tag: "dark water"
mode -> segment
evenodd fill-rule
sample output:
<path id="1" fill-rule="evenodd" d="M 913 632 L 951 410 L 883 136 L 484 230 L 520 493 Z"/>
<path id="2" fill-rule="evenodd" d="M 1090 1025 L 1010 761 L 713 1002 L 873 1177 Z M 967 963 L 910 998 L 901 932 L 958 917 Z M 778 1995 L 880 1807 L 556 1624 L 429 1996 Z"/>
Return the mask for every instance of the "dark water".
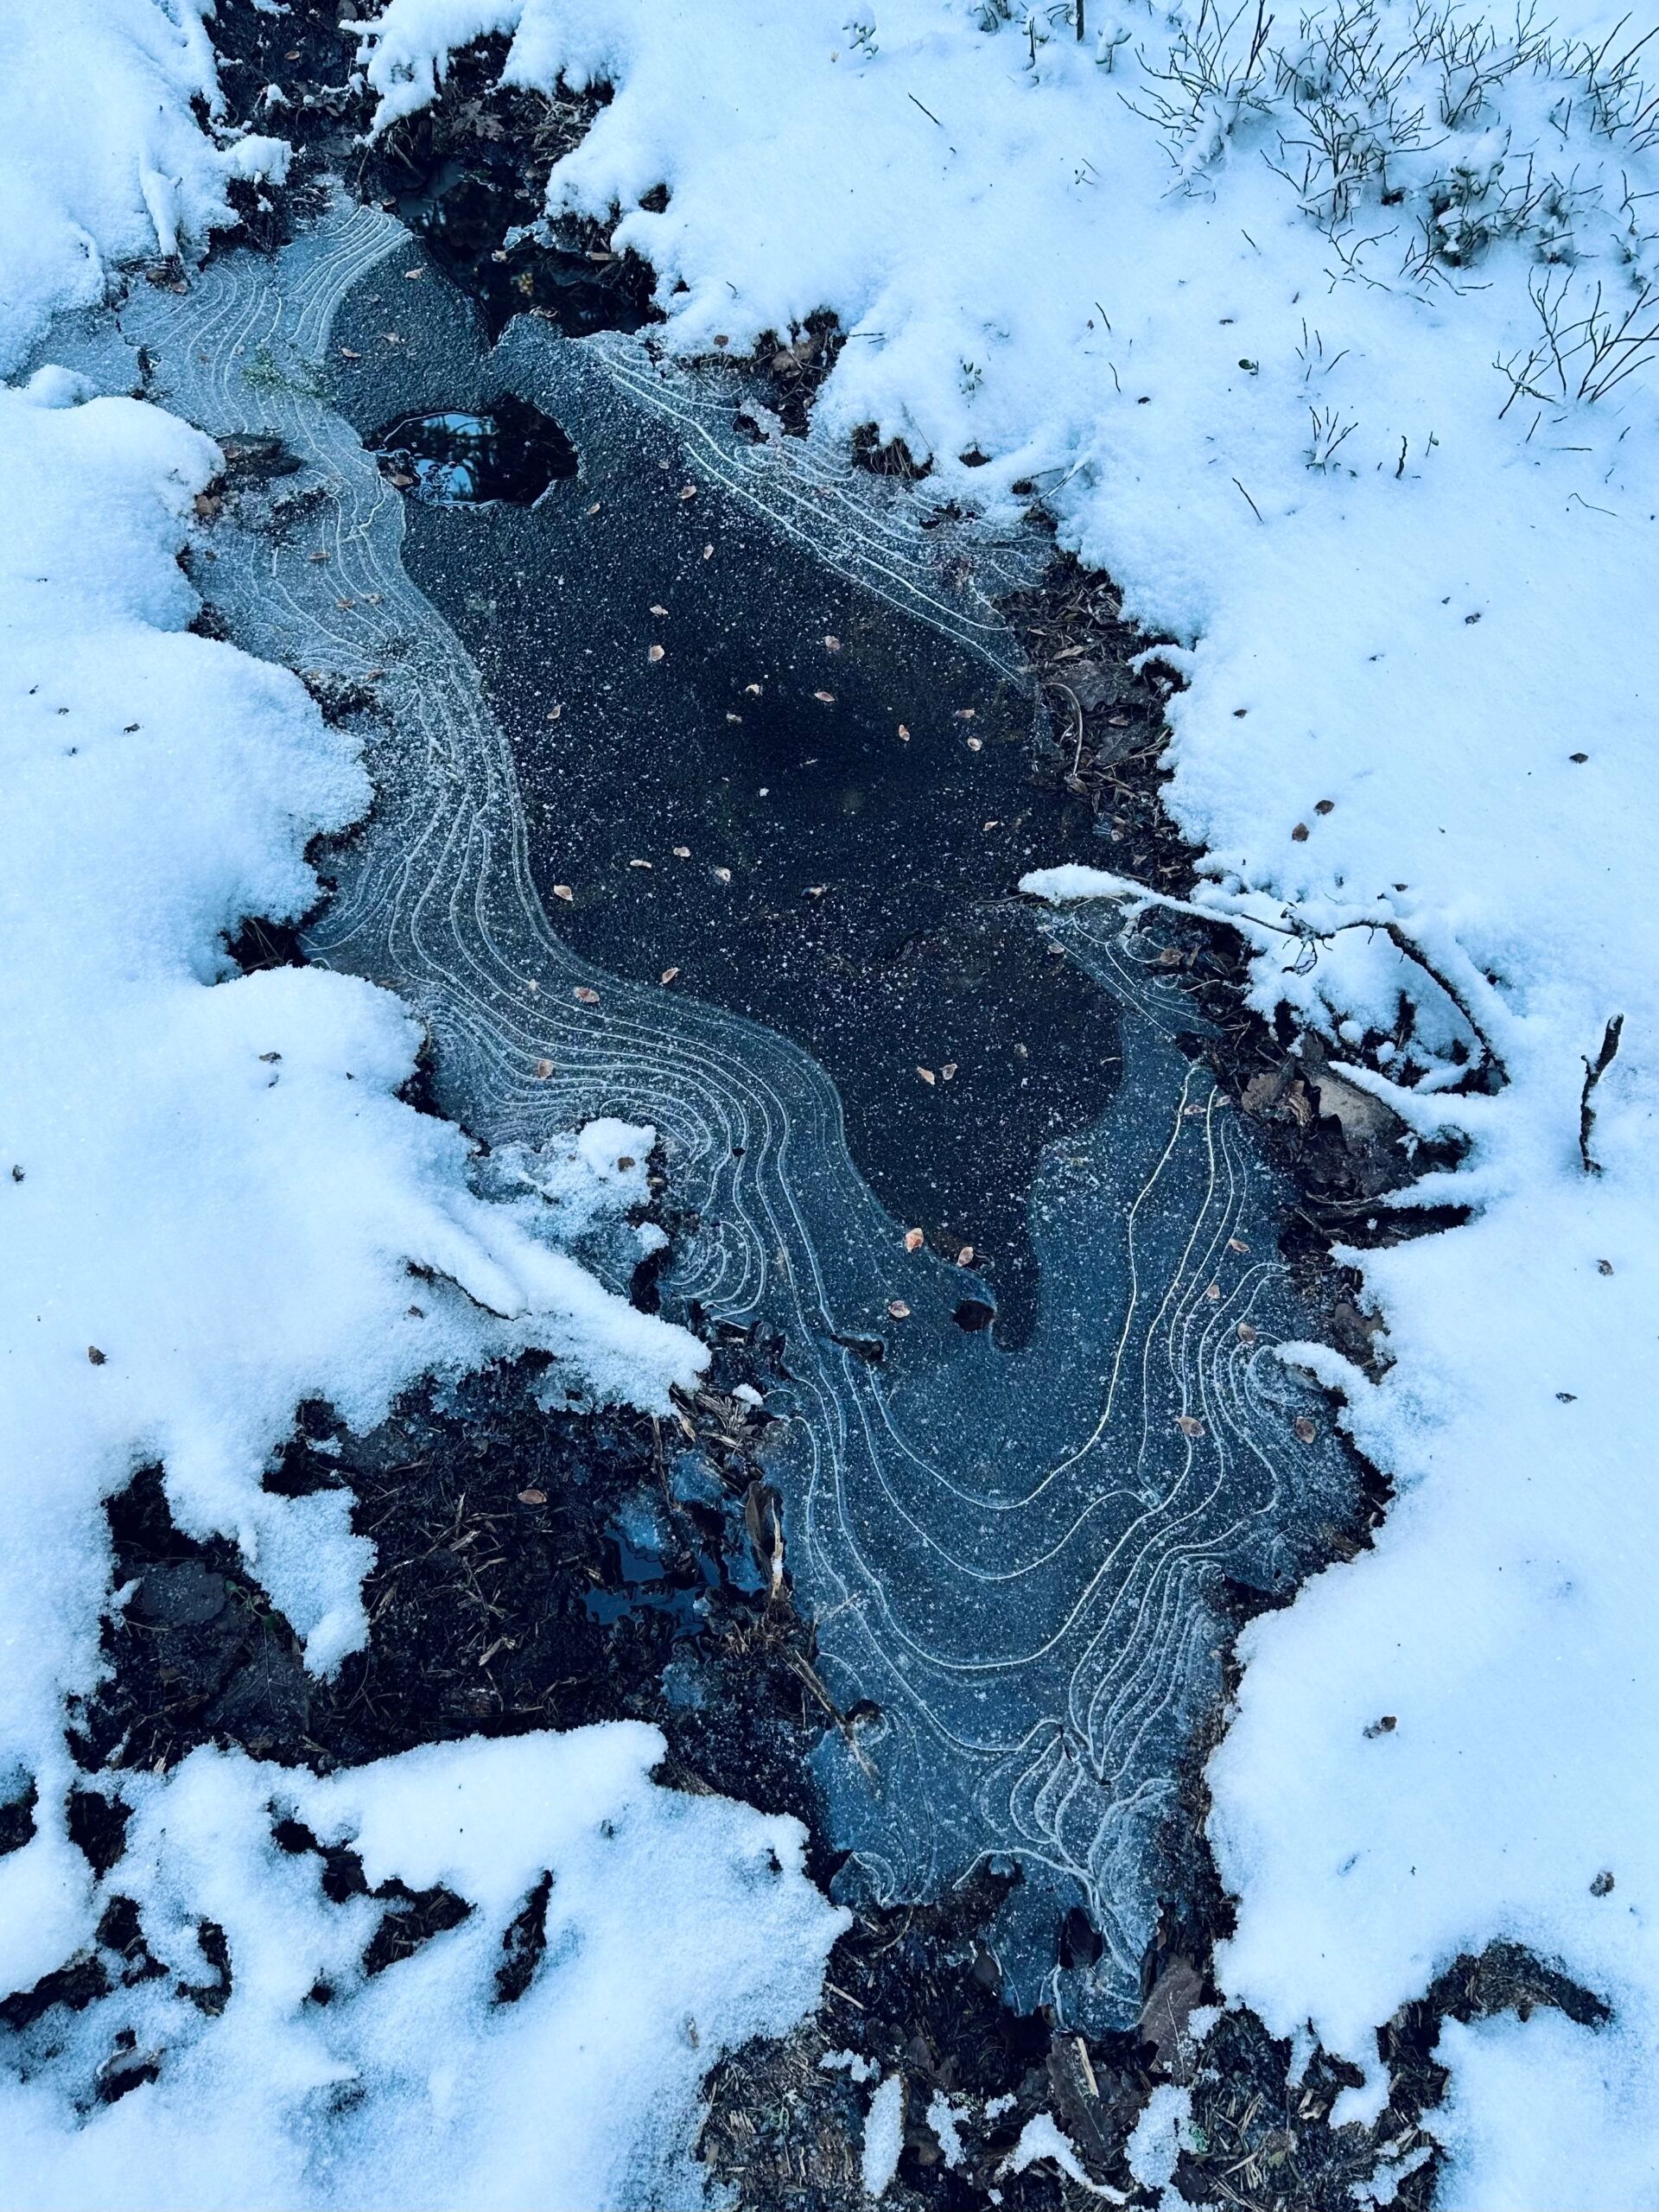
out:
<path id="1" fill-rule="evenodd" d="M 410 484 L 405 565 L 467 645 L 515 754 L 536 880 L 563 936 L 599 966 L 644 982 L 676 969 L 671 986 L 766 1024 L 804 1046 L 835 1080 L 855 1164 L 891 1212 L 951 1258 L 969 1249 L 979 1286 L 964 1285 L 963 1327 L 983 1325 L 993 1300 L 998 1342 L 1014 1345 L 1029 1333 L 1037 1288 L 1026 1211 L 1033 1171 L 1045 1149 L 1096 1122 L 1113 1097 L 1119 1065 L 1114 1006 L 1075 966 L 1052 954 L 1015 888 L 1024 869 L 1054 857 L 1055 808 L 1030 782 L 1033 695 L 970 651 L 833 573 L 705 480 L 692 494 L 673 439 L 632 434 L 578 453 L 576 474 L 540 486 L 536 505 L 435 502 L 431 474 Z M 519 393 L 503 396 L 501 365 L 471 366 L 465 336 L 427 315 L 395 360 L 411 419 L 448 424 L 475 410 L 524 433 L 520 461 L 493 440 L 490 481 L 535 478 L 550 436 Z"/>
<path id="2" fill-rule="evenodd" d="M 390 482 L 419 499 L 436 505 L 507 504 L 532 505 L 553 482 L 577 474 L 575 451 L 556 423 L 509 395 L 502 395 L 486 413 L 443 412 L 399 417 L 368 441 Z"/>

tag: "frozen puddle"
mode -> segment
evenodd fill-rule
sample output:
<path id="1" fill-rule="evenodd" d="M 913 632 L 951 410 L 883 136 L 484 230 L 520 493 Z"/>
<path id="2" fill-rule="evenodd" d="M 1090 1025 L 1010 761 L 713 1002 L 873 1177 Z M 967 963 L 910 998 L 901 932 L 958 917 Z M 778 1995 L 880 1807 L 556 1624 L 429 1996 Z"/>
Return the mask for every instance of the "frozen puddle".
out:
<path id="1" fill-rule="evenodd" d="M 141 288 L 109 336 L 50 348 L 120 390 L 147 348 L 153 396 L 214 434 L 276 436 L 302 466 L 259 492 L 267 529 L 215 531 L 200 580 L 238 642 L 361 698 L 378 810 L 332 863 L 340 885 L 310 950 L 402 991 L 432 1028 L 442 1103 L 490 1142 L 536 1142 L 601 1112 L 656 1125 L 685 1228 L 659 1281 L 668 1315 L 765 1324 L 783 1346 L 772 1389 L 790 1576 L 817 1624 L 822 1675 L 849 1723 L 818 1753 L 830 1839 L 855 1853 L 843 1878 L 888 1901 L 928 1894 L 985 1858 L 1021 1870 L 998 1933 L 1008 1994 L 1100 2028 L 1131 2022 L 1161 1890 L 1160 1840 L 1193 1721 L 1219 1685 L 1219 1580 L 1283 1590 L 1349 1509 L 1351 1478 L 1334 1443 L 1294 1438 L 1308 1403 L 1269 1347 L 1306 1332 L 1276 1258 L 1276 1191 L 1230 1110 L 1174 1041 L 1192 1020 L 1147 957 L 1104 921 L 1034 912 L 1014 887 L 1052 853 L 1052 817 L 1026 777 L 1033 697 L 993 601 L 1041 563 L 1042 544 L 1000 543 L 806 441 L 746 435 L 728 390 L 659 370 L 634 337 L 569 339 L 526 317 L 484 359 L 466 314 L 391 218 L 345 207 L 274 262 L 239 254 L 210 266 L 187 297 Z M 547 424 L 539 459 L 569 451 L 531 496 L 500 429 L 521 408 Z M 1059 1967 L 1059 1929 L 1082 1905 L 1101 1943 L 1071 1943 Z"/>

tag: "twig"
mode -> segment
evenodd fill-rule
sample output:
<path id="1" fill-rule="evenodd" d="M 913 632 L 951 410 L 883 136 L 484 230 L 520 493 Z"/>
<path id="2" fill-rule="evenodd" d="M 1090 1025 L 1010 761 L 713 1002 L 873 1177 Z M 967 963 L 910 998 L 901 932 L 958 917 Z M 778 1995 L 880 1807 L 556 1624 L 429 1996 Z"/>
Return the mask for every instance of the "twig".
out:
<path id="1" fill-rule="evenodd" d="M 1586 1058 L 1583 1062 L 1586 1071 L 1581 1094 L 1579 1141 L 1584 1172 L 1598 1176 L 1604 1173 L 1600 1165 L 1589 1150 L 1595 1122 L 1595 1109 L 1592 1103 L 1592 1093 L 1618 1052 L 1624 1018 L 1621 1013 L 1608 1020 L 1598 1056 L 1593 1063 Z"/>

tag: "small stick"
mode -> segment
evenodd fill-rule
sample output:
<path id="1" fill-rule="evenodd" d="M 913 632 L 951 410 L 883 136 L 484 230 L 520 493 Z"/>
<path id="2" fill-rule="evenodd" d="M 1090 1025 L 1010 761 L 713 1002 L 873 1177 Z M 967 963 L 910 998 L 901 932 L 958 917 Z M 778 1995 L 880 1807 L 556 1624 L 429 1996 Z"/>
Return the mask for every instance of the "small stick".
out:
<path id="1" fill-rule="evenodd" d="M 1599 1176 L 1604 1171 L 1589 1149 L 1595 1122 L 1595 1109 L 1592 1103 L 1592 1092 L 1618 1052 L 1624 1018 L 1622 1013 L 1609 1019 L 1596 1060 L 1583 1059 L 1586 1073 L 1581 1094 L 1579 1141 L 1582 1163 L 1586 1173 Z"/>

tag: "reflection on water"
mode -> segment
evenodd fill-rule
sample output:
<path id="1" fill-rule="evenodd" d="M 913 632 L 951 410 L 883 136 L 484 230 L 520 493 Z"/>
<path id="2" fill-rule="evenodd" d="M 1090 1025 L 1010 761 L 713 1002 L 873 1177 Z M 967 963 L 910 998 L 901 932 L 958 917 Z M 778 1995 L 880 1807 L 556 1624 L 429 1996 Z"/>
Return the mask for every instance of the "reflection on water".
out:
<path id="1" fill-rule="evenodd" d="M 421 500 L 441 505 L 506 503 L 531 506 L 554 481 L 576 474 L 576 454 L 558 425 L 511 395 L 504 395 L 484 413 L 442 412 L 402 416 L 366 441 L 390 482 Z"/>

